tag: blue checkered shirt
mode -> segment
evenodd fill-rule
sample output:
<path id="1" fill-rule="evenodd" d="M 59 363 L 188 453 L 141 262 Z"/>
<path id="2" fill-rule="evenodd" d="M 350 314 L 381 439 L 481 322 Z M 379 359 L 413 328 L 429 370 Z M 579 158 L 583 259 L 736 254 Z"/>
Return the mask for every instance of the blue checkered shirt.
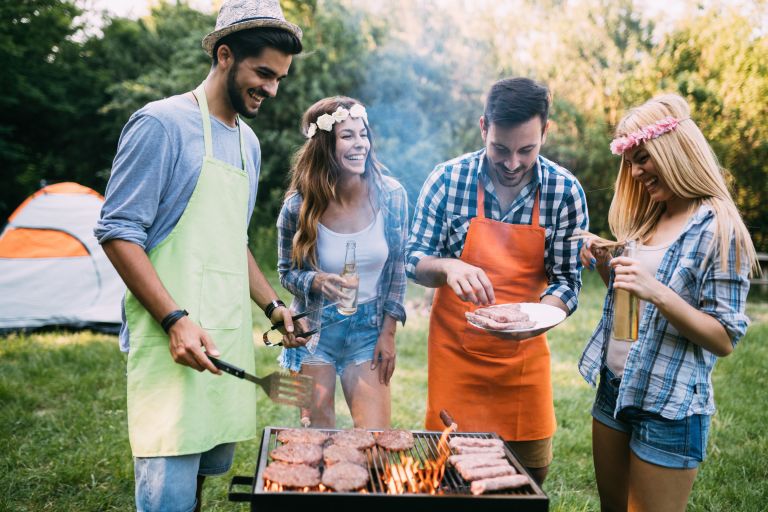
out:
<path id="1" fill-rule="evenodd" d="M 386 313 L 404 324 L 406 319 L 404 304 L 406 288 L 406 278 L 404 270 L 404 247 L 408 231 L 407 195 L 403 187 L 394 179 L 384 176 L 381 189 L 377 195 L 380 199 L 381 210 L 385 220 L 385 235 L 387 239 L 389 254 L 382 271 L 377 290 L 377 315 L 381 323 Z M 323 298 L 321 294 L 311 292 L 311 286 L 316 273 L 306 261 L 300 270 L 294 267 L 291 260 L 294 236 L 297 230 L 299 213 L 303 199 L 299 194 L 294 194 L 285 200 L 277 221 L 278 235 L 278 269 L 281 285 L 294 295 L 291 307 L 293 311 L 300 312 L 309 310 L 317 312 L 323 305 Z"/>
<path id="2" fill-rule="evenodd" d="M 620 386 L 615 415 L 623 408 L 633 406 L 672 420 L 678 420 L 694 414 L 712 415 L 715 410 L 711 377 L 717 356 L 682 336 L 651 303 L 646 303 L 639 327 L 639 337 L 630 349 Z M 667 249 L 655 277 L 659 281 L 670 288 L 695 308 L 717 319 L 725 328 L 734 346 L 747 330 L 749 319 L 745 314 L 746 300 L 749 288 L 749 264 L 743 255 L 741 263 L 737 261 L 735 240 L 731 241 L 727 269 L 722 271 L 719 247 L 714 246 L 714 214 L 710 206 L 702 205 L 686 226 L 681 236 Z M 598 376 L 605 365 L 607 346 L 613 322 L 612 275 L 608 293 L 605 299 L 602 318 L 589 341 L 579 361 L 579 371 L 590 384 L 596 385 Z"/>
<path id="3" fill-rule="evenodd" d="M 533 179 L 524 187 L 507 212 L 503 213 L 487 169 L 485 148 L 438 165 L 429 176 L 422 188 L 416 209 L 410 237 L 406 249 L 406 272 L 410 278 L 415 279 L 415 269 L 420 260 L 426 256 L 459 258 L 463 250 L 470 219 L 477 216 L 477 181 L 481 176 L 485 192 L 484 206 L 487 218 L 512 224 L 530 224 L 537 190 L 541 189 L 540 210 L 540 225 L 546 230 L 544 265 L 549 285 L 541 296 L 550 295 L 560 298 L 572 313 L 576 309 L 581 285 L 579 243 L 570 239 L 576 231 L 589 229 L 586 198 L 579 182 L 569 171 L 541 156 L 536 161 Z"/>

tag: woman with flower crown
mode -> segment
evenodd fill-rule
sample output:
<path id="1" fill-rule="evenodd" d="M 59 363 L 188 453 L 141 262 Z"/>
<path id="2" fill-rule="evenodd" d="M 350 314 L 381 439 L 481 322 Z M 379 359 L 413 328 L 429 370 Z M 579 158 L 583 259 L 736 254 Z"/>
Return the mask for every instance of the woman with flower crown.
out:
<path id="1" fill-rule="evenodd" d="M 302 411 L 302 422 L 308 416 L 314 427 L 335 427 L 334 394 L 338 374 L 355 426 L 363 428 L 387 428 L 390 423 L 390 380 L 395 368 L 395 339 L 396 321 L 405 322 L 404 298 L 405 294 L 404 248 L 408 223 L 406 191 L 395 179 L 384 175 L 386 169 L 376 158 L 365 108 L 359 101 L 346 97 L 332 97 L 319 100 L 304 113 L 301 126 L 307 139 L 294 157 L 290 184 L 278 221 L 278 268 L 282 285 L 294 295 L 292 311 L 311 312 L 305 327 L 322 329 L 309 340 L 299 339 L 304 345 L 292 346 L 287 339 L 280 360 L 282 367 L 314 377 L 315 387 L 311 411 Z M 349 279 L 341 276 L 345 261 L 346 244 L 354 240 L 358 282 L 358 306 L 353 314 L 345 316 L 333 305 L 345 297 L 342 287 Z"/>
<path id="2" fill-rule="evenodd" d="M 629 111 L 617 127 L 617 137 L 611 144 L 612 152 L 622 157 L 608 222 L 617 243 L 587 235 L 580 254 L 585 267 L 597 268 L 608 288 L 601 320 L 581 356 L 578 369 L 591 385 L 599 384 L 593 410 L 593 459 L 602 510 L 685 511 L 699 463 L 704 460 L 711 415 L 715 412 L 711 374 L 718 357 L 729 356 L 750 322 L 744 312 L 751 271 L 759 271 L 754 245 L 729 192 L 724 174 L 713 152 L 691 116 L 686 100 L 676 95 L 663 95 Z M 621 341 L 612 335 L 613 308 L 616 290 L 627 290 L 641 301 L 637 341 Z M 629 241 L 636 241 L 636 255 L 610 258 L 609 250 L 623 247 Z"/>

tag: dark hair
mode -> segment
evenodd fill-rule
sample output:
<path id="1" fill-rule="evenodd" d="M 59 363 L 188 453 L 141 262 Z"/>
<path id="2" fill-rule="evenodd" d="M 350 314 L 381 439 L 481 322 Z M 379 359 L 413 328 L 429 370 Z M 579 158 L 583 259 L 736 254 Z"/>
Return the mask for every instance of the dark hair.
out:
<path id="1" fill-rule="evenodd" d="M 550 101 L 550 95 L 547 87 L 528 78 L 517 77 L 499 80 L 491 87 L 485 106 L 484 116 L 487 126 L 491 123 L 501 126 L 508 127 L 523 123 L 538 115 L 542 122 L 542 126 L 546 125 Z"/>
<path id="2" fill-rule="evenodd" d="M 233 32 L 223 37 L 216 42 L 213 49 L 212 57 L 214 66 L 218 63 L 217 51 L 220 46 L 225 44 L 230 48 L 237 62 L 249 57 L 258 57 L 265 47 L 270 47 L 287 54 L 294 55 L 299 53 L 303 50 L 301 40 L 293 34 L 285 30 L 271 27 L 260 27 Z"/>

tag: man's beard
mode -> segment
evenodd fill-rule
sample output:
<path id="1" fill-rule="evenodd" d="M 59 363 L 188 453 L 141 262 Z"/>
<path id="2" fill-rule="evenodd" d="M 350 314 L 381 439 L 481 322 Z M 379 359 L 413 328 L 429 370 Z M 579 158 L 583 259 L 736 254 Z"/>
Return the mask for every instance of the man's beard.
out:
<path id="1" fill-rule="evenodd" d="M 250 119 L 255 118 L 258 114 L 258 109 L 251 111 L 247 107 L 237 84 L 237 63 L 229 71 L 227 79 L 227 92 L 230 103 L 234 111 L 241 116 Z M 255 92 L 266 99 L 267 95 L 266 92 L 259 88 Z"/>

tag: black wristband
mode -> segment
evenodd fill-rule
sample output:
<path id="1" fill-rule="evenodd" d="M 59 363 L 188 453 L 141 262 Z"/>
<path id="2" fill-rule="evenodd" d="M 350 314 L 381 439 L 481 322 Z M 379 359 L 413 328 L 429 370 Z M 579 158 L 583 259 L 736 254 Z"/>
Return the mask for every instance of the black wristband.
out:
<path id="1" fill-rule="evenodd" d="M 188 316 L 189 313 L 185 310 L 175 310 L 168 314 L 161 322 L 161 326 L 166 333 L 168 333 L 171 327 L 180 319 L 184 316 Z"/>
<path id="2" fill-rule="evenodd" d="M 264 311 L 267 318 L 271 320 L 272 313 L 279 307 L 286 307 L 283 301 L 278 299 L 269 303 L 266 307 Z"/>

